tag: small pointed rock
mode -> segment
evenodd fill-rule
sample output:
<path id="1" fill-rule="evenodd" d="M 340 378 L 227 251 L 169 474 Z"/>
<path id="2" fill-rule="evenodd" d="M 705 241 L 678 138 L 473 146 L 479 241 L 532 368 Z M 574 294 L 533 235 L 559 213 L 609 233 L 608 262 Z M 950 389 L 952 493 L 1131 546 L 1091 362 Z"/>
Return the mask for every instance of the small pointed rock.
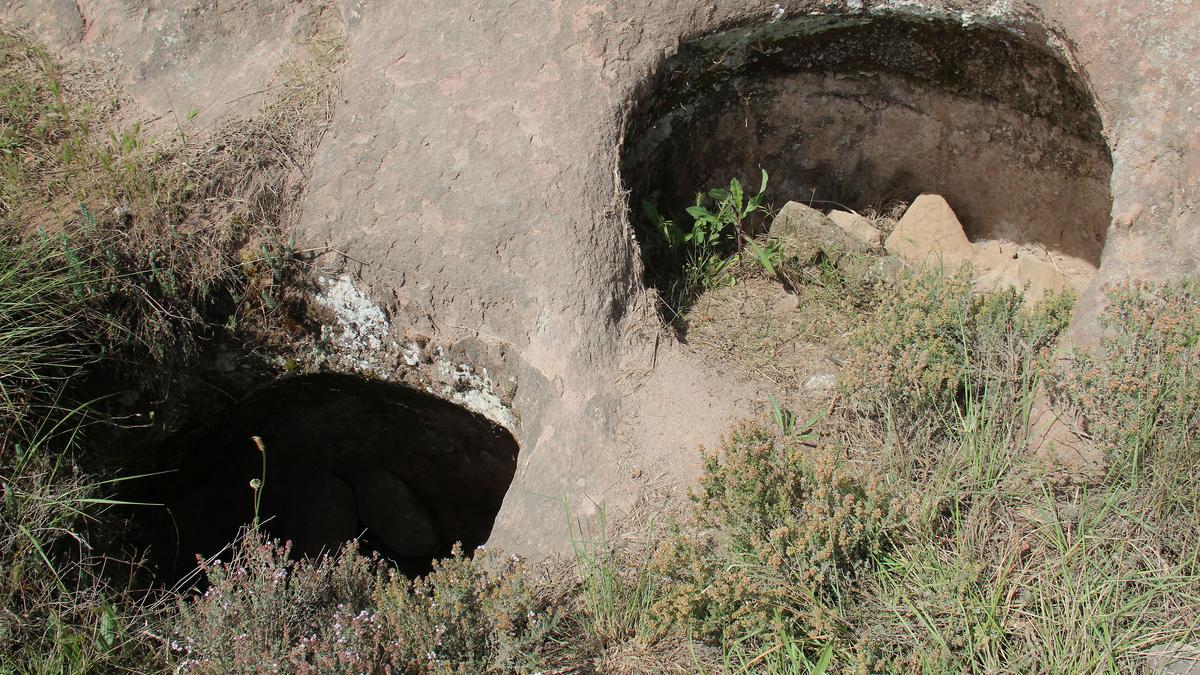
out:
<path id="1" fill-rule="evenodd" d="M 887 250 L 912 264 L 922 264 L 941 268 L 950 272 L 957 271 L 962 264 L 972 258 L 974 252 L 959 220 L 944 198 L 934 194 L 922 194 L 913 202 L 886 241 Z"/>

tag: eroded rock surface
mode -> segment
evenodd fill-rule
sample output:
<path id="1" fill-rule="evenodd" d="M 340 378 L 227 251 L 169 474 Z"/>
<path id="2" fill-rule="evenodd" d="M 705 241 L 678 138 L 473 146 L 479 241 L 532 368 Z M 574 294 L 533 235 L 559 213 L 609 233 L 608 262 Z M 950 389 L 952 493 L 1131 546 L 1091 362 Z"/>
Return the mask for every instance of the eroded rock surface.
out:
<path id="1" fill-rule="evenodd" d="M 297 233 L 299 247 L 332 251 L 316 261 L 326 275 L 352 274 L 388 313 L 399 338 L 408 330 L 445 346 L 476 339 L 502 355 L 504 378 L 514 378 L 520 461 L 492 539 L 521 553 L 567 546 L 558 498 L 622 509 L 650 484 L 684 484 L 698 472 L 697 443 L 712 444 L 735 417 L 762 411 L 756 389 L 723 375 L 660 333 L 624 191 L 621 153 L 652 135 L 672 139 L 670 125 L 627 126 L 644 104 L 683 111 L 714 90 L 719 68 L 746 53 L 795 55 L 776 91 L 810 94 L 819 108 L 788 109 L 786 96 L 761 116 L 781 120 L 770 134 L 754 128 L 756 98 L 722 98 L 726 112 L 700 145 L 678 147 L 679 157 L 730 159 L 704 164 L 722 172 L 743 161 L 750 176 L 763 164 L 780 190 L 817 175 L 871 181 L 916 175 L 917 190 L 980 192 L 970 214 L 981 222 L 1008 222 L 1010 231 L 970 232 L 975 238 L 1007 238 L 1073 250 L 1101 268 L 1082 296 L 1072 335 L 1093 340 L 1101 285 L 1124 277 L 1163 279 L 1200 270 L 1200 137 L 1194 130 L 1200 103 L 1200 16 L 1191 0 L 1045 0 L 998 2 L 987 0 L 722 0 L 700 3 L 651 0 L 367 3 L 358 0 L 318 3 L 131 3 L 121 0 L 40 3 L 0 0 L 0 19 L 26 21 L 63 51 L 111 63 L 130 97 L 161 125 L 197 106 L 202 122 L 261 103 L 263 85 L 302 44 L 296 39 L 317 16 L 339 21 L 349 53 L 340 105 L 318 153 Z M 699 53 L 695 90 L 672 88 L 666 61 L 682 49 Z M 798 163 L 775 168 L 751 151 L 761 136 Z M 843 173 L 805 164 L 794 146 L 829 149 L 818 158 Z M 694 171 L 676 176 L 684 193 L 706 186 Z M 839 148 L 851 118 L 865 143 Z M 1019 207 L 1000 220 L 979 215 L 1010 204 Z M 952 45 L 958 60 L 920 46 Z M 661 162 L 645 175 L 693 165 Z M 984 95 L 1000 92 L 1010 108 L 1001 110 Z M 767 39 L 785 25 L 793 43 Z M 909 107 L 880 104 L 880 90 Z M 744 40 L 751 29 L 765 31 L 767 41 Z M 947 38 L 931 42 L 903 37 L 929 33 Z"/>

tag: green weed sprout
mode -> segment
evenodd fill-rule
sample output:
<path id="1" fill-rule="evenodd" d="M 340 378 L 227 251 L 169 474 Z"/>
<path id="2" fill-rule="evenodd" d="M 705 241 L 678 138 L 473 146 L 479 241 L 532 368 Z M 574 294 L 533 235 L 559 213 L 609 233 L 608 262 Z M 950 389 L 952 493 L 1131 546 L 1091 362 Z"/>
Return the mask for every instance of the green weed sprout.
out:
<path id="1" fill-rule="evenodd" d="M 758 192 L 752 196 L 747 196 L 740 181 L 734 177 L 727 188 L 716 188 L 697 194 L 695 204 L 687 208 L 687 213 L 692 219 L 691 227 L 687 231 L 672 220 L 663 216 L 652 202 L 644 201 L 643 208 L 646 216 L 660 235 L 667 248 L 683 259 L 683 276 L 672 291 L 675 301 L 684 300 L 696 290 L 713 288 L 720 283 L 731 260 L 746 247 L 748 240 L 745 233 L 747 219 L 761 210 L 769 175 L 763 170 Z M 770 273 L 774 273 L 774 259 L 770 250 L 753 244 L 752 252 Z"/>

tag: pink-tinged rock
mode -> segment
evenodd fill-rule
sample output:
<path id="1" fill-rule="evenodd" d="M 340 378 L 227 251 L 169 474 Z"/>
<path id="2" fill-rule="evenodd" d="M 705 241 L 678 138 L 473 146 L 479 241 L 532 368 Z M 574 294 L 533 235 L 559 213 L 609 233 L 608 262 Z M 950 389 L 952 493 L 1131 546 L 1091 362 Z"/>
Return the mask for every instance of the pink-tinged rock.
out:
<path id="1" fill-rule="evenodd" d="M 1071 287 L 1067 277 L 1051 263 L 1027 256 L 1014 259 L 1010 259 L 1002 265 L 987 272 L 977 279 L 975 288 L 980 291 L 992 291 L 1010 287 L 1024 291 L 1027 299 L 1033 303 L 1041 299 L 1048 293 L 1062 291 Z"/>
<path id="2" fill-rule="evenodd" d="M 797 202 L 789 201 L 780 210 L 771 224 L 769 232 L 777 241 L 785 258 L 798 260 L 802 264 L 815 263 L 822 254 L 836 264 L 845 253 L 865 250 L 864 246 L 818 210 Z"/>
<path id="3" fill-rule="evenodd" d="M 938 195 L 926 194 L 918 197 L 908 209 L 886 242 L 887 250 L 912 264 L 940 267 L 948 271 L 955 271 L 966 261 L 971 259 L 974 252 L 956 215 L 944 198 Z"/>
<path id="4" fill-rule="evenodd" d="M 882 247 L 884 238 L 881 232 L 877 229 L 864 217 L 855 213 L 838 210 L 831 210 L 828 215 L 829 219 L 847 234 L 871 248 L 876 249 Z"/>

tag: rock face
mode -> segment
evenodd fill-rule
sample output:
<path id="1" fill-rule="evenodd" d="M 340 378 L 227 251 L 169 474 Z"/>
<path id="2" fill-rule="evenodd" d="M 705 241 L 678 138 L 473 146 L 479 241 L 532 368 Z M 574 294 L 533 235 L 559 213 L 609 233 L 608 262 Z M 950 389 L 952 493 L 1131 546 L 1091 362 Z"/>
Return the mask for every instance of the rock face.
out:
<path id="1" fill-rule="evenodd" d="M 262 104 L 264 85 L 290 55 L 302 51 L 304 27 L 322 4 L 340 22 L 348 52 L 341 103 L 319 149 L 296 232 L 298 247 L 331 252 L 314 261 L 326 275 L 353 274 L 393 318 L 393 329 L 452 346 L 470 337 L 503 354 L 492 368 L 515 380 L 520 465 L 495 526 L 493 541 L 523 554 L 568 546 L 555 500 L 565 495 L 576 505 L 605 501 L 614 512 L 632 503 L 643 487 L 624 467 L 634 464 L 684 483 L 699 472 L 696 444 L 714 444 L 733 419 L 759 411 L 752 395 L 660 336 L 626 193 L 637 148 L 655 139 L 684 153 L 707 148 L 722 173 L 746 156 L 745 178 L 764 166 L 780 189 L 808 195 L 784 177 L 915 178 L 907 187 L 945 194 L 978 193 L 973 211 L 1005 214 L 1006 231 L 969 233 L 1063 248 L 1103 264 L 1078 306 L 1072 335 L 1083 343 L 1094 339 L 1101 284 L 1131 277 L 1158 280 L 1200 271 L 1200 135 L 1195 133 L 1200 100 L 1200 14 L 1191 0 L 1012 0 L 868 0 L 859 3 L 816 0 L 613 1 L 411 2 L 254 3 L 0 0 L 0 19 L 30 22 L 59 52 L 111 62 L 130 99 L 150 118 L 169 120 L 196 106 L 203 125 Z M 871 132 L 858 147 L 842 147 L 847 116 L 788 112 L 799 98 L 785 90 L 761 119 L 753 114 L 763 97 L 715 97 L 727 108 L 701 146 L 682 143 L 685 118 L 713 95 L 665 64 L 681 52 L 710 67 L 745 57 L 746 73 L 723 81 L 751 92 L 767 68 L 797 73 L 787 84 L 830 113 L 844 111 Z M 749 28 L 792 31 L 785 44 L 817 46 L 788 61 L 743 39 Z M 752 155 L 758 137 L 778 138 L 786 166 Z M 647 154 L 643 176 L 665 176 L 674 166 Z M 646 413 L 661 411 L 704 410 L 685 423 Z M 806 140 L 830 151 L 807 157 L 793 146 Z M 876 95 L 882 89 L 915 107 L 891 105 Z M 680 191 L 706 186 L 680 173 Z M 893 186 L 876 183 L 853 186 L 860 193 Z M 643 117 L 634 113 L 648 100 L 659 104 Z M 687 391 L 680 383 L 713 383 Z M 668 120 L 656 111 L 681 110 Z M 770 130 L 769 119 L 790 120 Z"/>
<path id="2" fill-rule="evenodd" d="M 972 258 L 974 251 L 956 215 L 944 198 L 939 195 L 923 194 L 915 199 L 886 241 L 886 250 L 910 263 L 942 268 L 950 272 L 956 271 L 962 264 Z"/>
<path id="3" fill-rule="evenodd" d="M 798 260 L 801 265 L 814 263 L 821 255 L 836 264 L 846 252 L 861 252 L 866 250 L 864 243 L 853 237 L 820 211 L 794 201 L 789 201 L 782 207 L 771 224 L 769 235 L 778 241 L 782 253 L 785 258 Z"/>

